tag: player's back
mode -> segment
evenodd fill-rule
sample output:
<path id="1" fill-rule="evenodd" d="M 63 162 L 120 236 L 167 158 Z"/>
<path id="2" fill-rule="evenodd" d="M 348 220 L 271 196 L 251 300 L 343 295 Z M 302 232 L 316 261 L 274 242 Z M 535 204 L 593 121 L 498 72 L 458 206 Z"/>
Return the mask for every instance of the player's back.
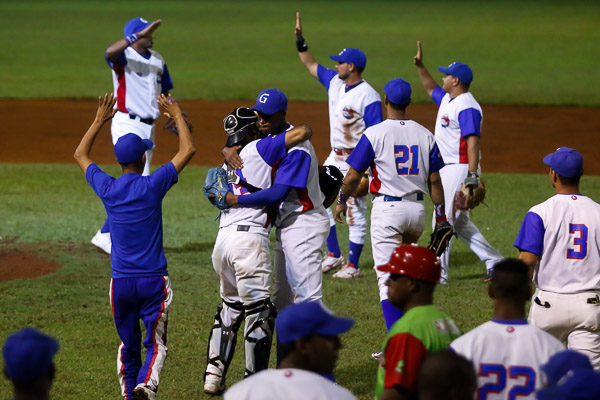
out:
<path id="1" fill-rule="evenodd" d="M 514 399 L 518 394 L 520 399 L 534 399 L 534 391 L 541 387 L 540 372 L 540 366 L 546 363 L 552 355 L 565 349 L 564 345 L 554 337 L 538 328 L 530 325 L 524 319 L 509 321 L 495 320 L 487 322 L 468 332 L 451 343 L 450 347 L 455 351 L 473 362 L 478 378 L 478 399 L 499 400 Z"/>

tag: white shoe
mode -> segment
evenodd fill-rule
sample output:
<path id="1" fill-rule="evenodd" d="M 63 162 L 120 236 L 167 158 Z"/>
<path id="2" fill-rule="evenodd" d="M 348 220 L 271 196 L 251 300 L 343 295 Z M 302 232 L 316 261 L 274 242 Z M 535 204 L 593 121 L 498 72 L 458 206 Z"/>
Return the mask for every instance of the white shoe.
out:
<path id="1" fill-rule="evenodd" d="M 207 373 L 205 377 L 204 393 L 215 396 L 220 395 L 225 391 L 225 385 L 222 381 L 222 377 L 211 373 Z"/>
<path id="2" fill-rule="evenodd" d="M 353 264 L 349 263 L 347 263 L 340 271 L 336 272 L 333 276 L 333 278 L 338 278 L 349 279 L 354 278 L 360 276 L 360 268 L 355 268 Z"/>
<path id="3" fill-rule="evenodd" d="M 132 399 L 135 400 L 155 400 L 156 398 L 156 393 L 152 390 L 146 385 L 142 383 L 141 383 L 136 386 L 136 387 L 132 393 Z"/>
<path id="4" fill-rule="evenodd" d="M 376 351 L 378 352 L 373 352 L 371 355 L 372 358 L 376 360 L 381 360 L 383 356 L 383 352 L 381 351 Z"/>
<path id="5" fill-rule="evenodd" d="M 99 229 L 98 231 L 95 235 L 91 240 L 92 245 L 93 244 L 105 252 L 110 255 L 111 253 L 111 249 L 112 245 L 111 242 L 110 233 L 109 232 L 105 233 L 102 233 Z"/>
<path id="6" fill-rule="evenodd" d="M 325 273 L 337 268 L 341 267 L 345 264 L 345 260 L 343 256 L 340 253 L 340 257 L 334 257 L 333 253 L 329 252 L 327 256 L 323 261 L 321 265 L 322 271 Z"/>

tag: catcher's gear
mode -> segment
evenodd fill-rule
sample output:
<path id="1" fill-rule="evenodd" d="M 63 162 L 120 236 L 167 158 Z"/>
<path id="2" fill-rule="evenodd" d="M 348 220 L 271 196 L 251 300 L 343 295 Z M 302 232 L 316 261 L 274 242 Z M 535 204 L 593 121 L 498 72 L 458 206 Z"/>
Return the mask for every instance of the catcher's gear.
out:
<path id="1" fill-rule="evenodd" d="M 246 107 L 238 107 L 231 112 L 223 121 L 224 125 L 224 129 L 228 137 L 226 145 L 228 148 L 239 144 L 249 135 L 252 139 L 257 131 L 257 125 L 258 119 L 255 112 Z"/>
<path id="2" fill-rule="evenodd" d="M 179 135 L 179 131 L 176 122 L 173 118 L 169 118 L 167 122 L 163 127 L 163 129 L 171 132 L 178 136 Z M 182 115 L 185 122 L 191 134 L 193 127 L 186 113 L 182 111 Z"/>
<path id="3" fill-rule="evenodd" d="M 245 181 L 237 174 L 237 170 L 227 164 L 227 183 L 238 186 L 240 186 L 246 189 L 251 193 L 259 192 L 261 189 Z"/>
<path id="4" fill-rule="evenodd" d="M 213 205 L 222 210 L 229 208 L 226 202 L 226 195 L 229 190 L 229 186 L 227 182 L 227 172 L 222 168 L 212 168 L 208 171 L 203 189 L 205 195 Z"/>
<path id="5" fill-rule="evenodd" d="M 337 197 L 344 178 L 342 173 L 337 167 L 330 165 L 324 166 L 319 166 L 319 187 L 325 198 L 323 205 L 327 208 L 334 202 Z"/>
<path id="6" fill-rule="evenodd" d="M 275 325 L 276 312 L 274 304 L 268 298 L 258 302 L 244 306 L 245 312 L 245 343 L 246 365 L 246 376 L 268 368 L 272 342 Z"/>
<path id="7" fill-rule="evenodd" d="M 394 250 L 388 264 L 376 267 L 383 272 L 388 272 L 392 274 L 407 275 L 425 281 L 436 283 L 440 280 L 441 274 L 441 261 L 432 251 L 424 247 L 419 246 L 416 244 L 406 244 L 398 247 Z"/>
<path id="8" fill-rule="evenodd" d="M 358 186 L 355 191 L 350 195 L 353 197 L 360 197 L 364 196 L 368 193 L 369 185 L 369 179 L 368 174 L 364 174 Z"/>
<path id="9" fill-rule="evenodd" d="M 475 178 L 469 176 L 462 185 L 460 191 L 456 193 L 454 205 L 455 210 L 469 210 L 474 208 L 481 203 L 485 204 L 484 200 L 486 195 L 485 181 L 479 177 Z M 476 182 L 476 184 L 472 183 Z"/>
<path id="10" fill-rule="evenodd" d="M 232 303 L 222 300 L 217 309 L 215 316 L 213 327 L 210 333 L 208 341 L 207 358 L 207 373 L 211 373 L 220 376 L 224 379 L 233 357 L 236 344 L 238 330 L 244 318 L 244 308 L 241 302 Z"/>
<path id="11" fill-rule="evenodd" d="M 453 228 L 447 220 L 442 222 L 436 223 L 434 230 L 431 234 L 430 238 L 430 242 L 427 248 L 435 253 L 439 257 L 441 256 L 449 245 L 451 239 L 454 233 Z"/>

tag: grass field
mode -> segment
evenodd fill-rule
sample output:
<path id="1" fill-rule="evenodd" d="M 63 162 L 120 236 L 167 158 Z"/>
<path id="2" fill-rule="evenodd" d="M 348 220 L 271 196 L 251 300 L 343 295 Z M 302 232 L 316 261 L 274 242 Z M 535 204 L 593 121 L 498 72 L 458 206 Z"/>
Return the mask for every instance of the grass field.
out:
<path id="1" fill-rule="evenodd" d="M 35 246 L 35 253 L 61 264 L 62 268 L 54 274 L 29 280 L 18 280 L 0 283 L 0 295 L 3 305 L 0 311 L 0 338 L 25 325 L 35 326 L 59 338 L 62 348 L 56 358 L 58 373 L 53 398 L 69 400 L 83 398 L 114 399 L 119 397 L 115 369 L 115 359 L 118 342 L 112 319 L 108 297 L 110 259 L 87 242 L 105 218 L 102 205 L 86 182 L 80 170 L 75 165 L 51 165 L 3 164 L 0 170 L 3 189 L 0 195 L 1 234 L 0 252 L 29 245 Z M 208 204 L 200 191 L 206 168 L 190 167 L 184 171 L 178 184 L 169 192 L 164 202 L 164 228 L 165 250 L 174 287 L 174 296 L 169 327 L 169 355 L 161 377 L 160 399 L 203 398 L 201 382 L 204 367 L 207 335 L 218 301 L 218 280 L 211 266 L 210 257 L 217 229 L 216 210 Z M 370 399 L 374 390 L 376 362 L 370 359 L 370 353 L 379 348 L 385 332 L 378 301 L 369 240 L 360 265 L 365 276 L 352 282 L 333 280 L 329 275 L 324 278 L 325 302 L 339 314 L 356 318 L 356 327 L 343 337 L 345 347 L 338 364 L 337 379 L 362 399 Z M 512 244 L 523 217 L 530 207 L 552 195 L 552 189 L 545 175 L 521 175 L 487 174 L 489 208 L 482 206 L 475 211 L 474 220 L 492 244 L 506 256 L 517 256 Z M 451 258 L 451 283 L 437 289 L 436 303 L 454 318 L 461 330 L 467 331 L 491 317 L 491 304 L 481 280 L 485 268 L 462 243 L 457 243 Z M 600 177 L 582 177 L 582 191 L 596 199 L 600 197 Z M 240 379 L 243 368 L 243 352 L 238 352 L 230 371 L 230 383 Z M 9 399 L 8 381 L 0 380 L 0 400 Z M 420 241 L 425 244 L 431 230 L 427 229 Z M 117 166 L 107 166 L 109 173 L 118 174 Z M 346 227 L 340 227 L 342 237 Z"/>
<path id="2" fill-rule="evenodd" d="M 163 24 L 156 33 L 155 47 L 167 60 L 178 98 L 216 100 L 253 99 L 256 93 L 266 87 L 278 87 L 295 100 L 325 100 L 325 92 L 305 71 L 298 59 L 294 43 L 295 10 L 301 11 L 306 39 L 316 59 L 326 66 L 334 65 L 327 56 L 338 53 L 343 47 L 359 47 L 369 56 L 365 77 L 379 92 L 388 80 L 400 76 L 417 85 L 418 76 L 412 62 L 418 38 L 423 41 L 425 61 L 431 70 L 457 60 L 470 63 L 476 75 L 471 89 L 481 103 L 600 106 L 600 93 L 589 82 L 594 78 L 600 55 L 597 44 L 600 40 L 597 22 L 600 18 L 600 1 L 461 1 L 449 3 L 441 0 L 425 1 L 298 1 L 276 2 L 266 0 L 204 1 L 5 1 L 0 3 L 3 22 L 0 28 L 3 53 L 0 73 L 4 77 L 0 98 L 19 98 L 94 97 L 113 88 L 109 71 L 103 59 L 104 48 L 121 37 L 124 23 L 131 18 L 142 15 L 149 20 L 163 18 Z M 413 99 L 419 102 L 427 100 L 423 90 L 414 90 Z"/>

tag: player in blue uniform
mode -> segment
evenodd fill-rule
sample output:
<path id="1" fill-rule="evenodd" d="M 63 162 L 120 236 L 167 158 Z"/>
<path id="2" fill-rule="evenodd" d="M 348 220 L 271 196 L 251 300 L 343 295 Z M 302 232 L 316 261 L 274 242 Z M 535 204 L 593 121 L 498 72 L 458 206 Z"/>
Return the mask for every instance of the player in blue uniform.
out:
<path id="1" fill-rule="evenodd" d="M 95 119 L 76 149 L 74 156 L 90 184 L 103 203 L 107 212 L 112 238 L 110 299 L 116 328 L 121 341 L 118 352 L 117 365 L 122 394 L 125 399 L 154 399 L 159 382 L 159 377 L 167 352 L 166 341 L 168 312 L 172 297 L 172 291 L 163 248 L 162 201 L 168 190 L 178 181 L 178 175 L 194 155 L 195 150 L 190 133 L 178 105 L 172 98 L 161 95 L 158 102 L 176 122 L 179 130 L 179 150 L 171 161 L 148 176 L 142 176 L 146 159 L 145 152 L 154 145 L 151 141 L 142 139 L 133 133 L 122 136 L 115 145 L 115 155 L 122 168 L 123 175 L 116 179 L 103 172 L 89 157 L 93 143 L 104 123 L 113 117 L 116 99 L 110 94 L 100 99 L 99 106 Z M 140 318 L 146 329 L 145 341 L 146 359 L 142 365 L 140 340 L 141 342 Z"/>

